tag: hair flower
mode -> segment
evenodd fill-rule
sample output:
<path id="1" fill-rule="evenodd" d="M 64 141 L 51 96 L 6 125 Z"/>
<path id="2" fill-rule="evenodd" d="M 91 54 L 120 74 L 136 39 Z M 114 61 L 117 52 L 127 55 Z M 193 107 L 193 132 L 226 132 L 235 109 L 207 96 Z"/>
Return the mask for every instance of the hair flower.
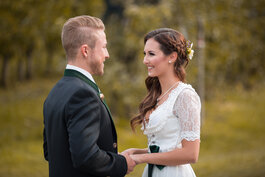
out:
<path id="1" fill-rule="evenodd" d="M 187 51 L 186 51 L 189 59 L 192 60 L 194 52 L 194 50 L 192 50 L 193 44 L 192 42 L 188 40 L 187 43 Z"/>

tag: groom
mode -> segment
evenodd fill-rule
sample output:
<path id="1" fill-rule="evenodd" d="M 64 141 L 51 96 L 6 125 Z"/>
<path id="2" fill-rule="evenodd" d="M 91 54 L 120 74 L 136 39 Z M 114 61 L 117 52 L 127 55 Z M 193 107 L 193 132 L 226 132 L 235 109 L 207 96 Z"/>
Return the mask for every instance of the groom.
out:
<path id="1" fill-rule="evenodd" d="M 104 177 L 108 176 L 117 177 L 121 177 L 133 170 L 135 163 L 128 154 L 117 155 L 117 137 L 115 127 L 108 108 L 98 87 L 93 79 L 92 75 L 103 75 L 104 71 L 104 61 L 109 58 L 109 54 L 107 50 L 107 46 L 106 36 L 104 30 L 105 28 L 103 22 L 99 18 L 88 16 L 78 16 L 68 20 L 64 25 L 61 36 L 62 40 L 62 44 L 65 50 L 68 63 L 63 77 L 50 92 L 44 104 L 44 142 L 43 146 L 45 159 L 49 162 L 49 177 Z"/>

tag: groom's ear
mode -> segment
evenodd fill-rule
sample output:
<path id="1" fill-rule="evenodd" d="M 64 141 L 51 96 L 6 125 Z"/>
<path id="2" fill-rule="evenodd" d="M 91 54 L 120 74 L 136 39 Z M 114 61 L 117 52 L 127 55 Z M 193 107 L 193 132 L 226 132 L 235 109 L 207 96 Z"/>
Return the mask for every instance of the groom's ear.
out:
<path id="1" fill-rule="evenodd" d="M 91 49 L 87 44 L 83 44 L 80 48 L 81 53 L 83 57 L 87 58 L 88 57 L 91 50 Z"/>

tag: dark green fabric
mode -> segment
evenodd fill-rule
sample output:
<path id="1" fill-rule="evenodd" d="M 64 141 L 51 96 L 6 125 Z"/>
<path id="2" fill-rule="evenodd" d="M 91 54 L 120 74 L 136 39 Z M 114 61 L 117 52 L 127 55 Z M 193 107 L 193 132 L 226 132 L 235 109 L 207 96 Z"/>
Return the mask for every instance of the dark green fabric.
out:
<path id="1" fill-rule="evenodd" d="M 97 85 L 92 81 L 84 75 L 81 73 L 75 70 L 69 69 L 65 69 L 64 74 L 64 76 L 76 77 L 82 80 L 88 84 L 95 89 L 95 90 L 99 95 L 99 90 Z"/>
<path id="2" fill-rule="evenodd" d="M 101 94 L 103 92 L 100 92 L 98 86 L 92 81 L 84 75 L 81 73 L 75 70 L 69 69 L 65 69 L 64 74 L 64 76 L 75 77 L 76 77 L 82 80 L 88 84 L 93 88 L 94 88 L 100 98 L 100 93 Z M 112 118 L 110 110 L 105 100 L 106 99 L 103 99 L 99 98 L 101 99 L 107 109 L 109 113 L 111 118 Z"/>
<path id="3" fill-rule="evenodd" d="M 150 147 L 149 145 L 150 152 L 153 153 L 158 153 L 160 148 L 160 147 L 155 145 L 151 145 Z M 148 177 L 152 177 L 152 175 L 154 164 L 148 164 Z M 161 170 L 166 166 L 163 165 L 154 165 L 160 170 Z"/>

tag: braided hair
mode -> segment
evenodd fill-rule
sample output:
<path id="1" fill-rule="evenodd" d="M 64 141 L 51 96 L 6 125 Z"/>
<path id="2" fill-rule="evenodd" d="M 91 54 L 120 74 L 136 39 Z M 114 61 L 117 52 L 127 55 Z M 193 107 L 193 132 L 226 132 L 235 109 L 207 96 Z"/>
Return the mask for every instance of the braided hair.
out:
<path id="1" fill-rule="evenodd" d="M 161 28 L 150 32 L 145 35 L 144 40 L 144 45 L 151 38 L 158 42 L 160 46 L 161 51 L 167 56 L 175 52 L 177 53 L 177 58 L 174 64 L 174 70 L 176 74 L 180 81 L 185 82 L 185 77 L 186 75 L 185 68 L 188 64 L 189 61 L 187 53 L 187 46 L 185 37 L 179 32 L 173 29 L 167 28 Z M 145 124 L 144 118 L 147 112 L 155 108 L 157 103 L 157 99 L 161 94 L 161 88 L 160 83 L 157 77 L 152 77 L 148 76 L 145 81 L 146 87 L 148 91 L 146 96 L 139 106 L 139 114 L 131 119 L 131 126 L 133 130 L 135 130 L 135 126 L 141 124 L 141 123 Z"/>

